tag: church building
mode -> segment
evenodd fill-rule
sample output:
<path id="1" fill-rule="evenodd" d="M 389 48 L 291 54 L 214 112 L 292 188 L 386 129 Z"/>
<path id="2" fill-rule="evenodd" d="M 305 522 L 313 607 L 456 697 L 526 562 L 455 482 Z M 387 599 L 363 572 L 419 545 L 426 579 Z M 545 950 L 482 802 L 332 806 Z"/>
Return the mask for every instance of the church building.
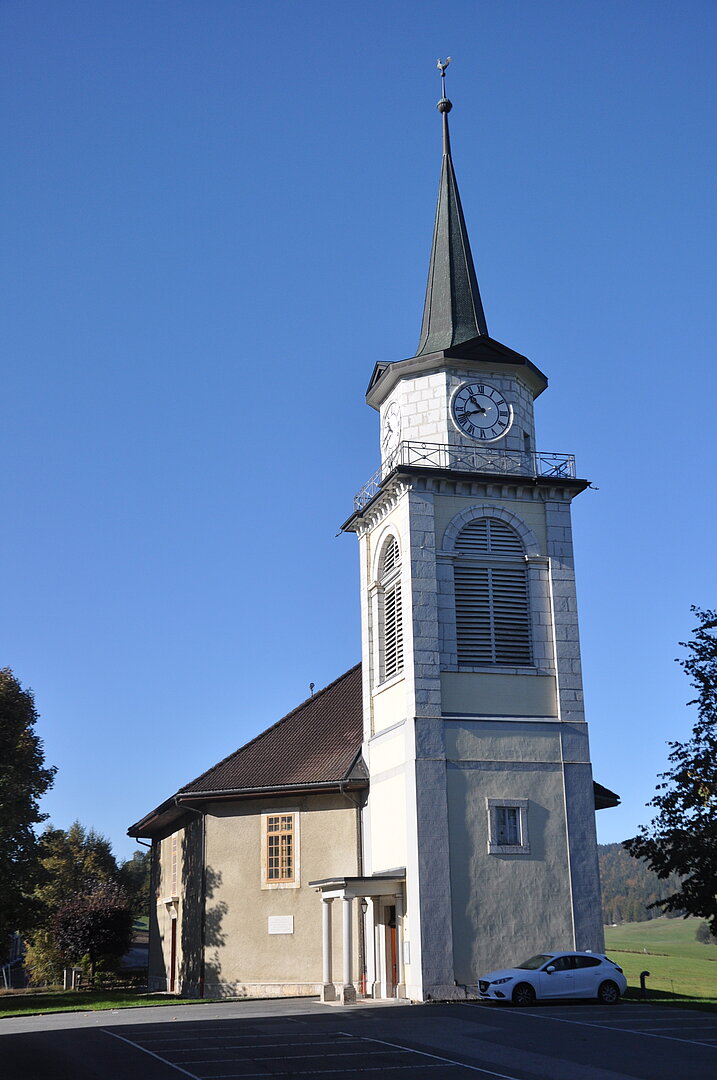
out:
<path id="1" fill-rule="evenodd" d="M 547 378 L 529 359 L 489 336 L 452 162 L 448 122 L 451 105 L 444 92 L 438 106 L 442 118 L 443 156 L 422 327 L 416 355 L 374 367 L 366 400 L 380 415 L 380 468 L 355 497 L 353 513 L 341 528 L 359 539 L 362 624 L 362 661 L 241 748 L 184 786 L 127 830 L 130 836 L 152 841 L 153 860 L 150 923 L 150 988 L 201 996 L 320 995 L 325 1001 L 399 997 L 417 1001 L 471 997 L 480 974 L 543 950 L 604 948 L 594 810 L 616 805 L 618 796 L 593 781 L 583 703 L 571 526 L 571 501 L 589 485 L 577 476 L 573 455 L 540 452 L 536 444 L 533 401 L 547 388 Z"/>

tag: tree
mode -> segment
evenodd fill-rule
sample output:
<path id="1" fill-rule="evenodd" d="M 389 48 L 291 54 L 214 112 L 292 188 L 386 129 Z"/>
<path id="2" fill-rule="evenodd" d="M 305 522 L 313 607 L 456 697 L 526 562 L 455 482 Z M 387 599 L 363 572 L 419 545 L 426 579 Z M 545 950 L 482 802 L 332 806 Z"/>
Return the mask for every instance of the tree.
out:
<path id="1" fill-rule="evenodd" d="M 127 893 L 132 911 L 135 916 L 146 916 L 149 908 L 151 861 L 149 850 L 141 851 L 137 850 L 133 854 L 132 858 L 123 862 L 119 869 L 119 881 Z"/>
<path id="2" fill-rule="evenodd" d="M 40 859 L 44 875 L 35 893 L 48 913 L 52 913 L 74 896 L 90 892 L 97 885 L 103 882 L 114 882 L 118 880 L 118 867 L 111 849 L 111 842 L 92 828 L 86 828 L 76 820 L 68 830 L 47 828 L 40 838 Z"/>
<path id="3" fill-rule="evenodd" d="M 127 951 L 130 943 L 133 919 L 128 900 L 124 890 L 116 883 L 103 883 L 94 887 L 89 893 L 69 900 L 56 911 L 52 923 L 54 943 L 66 959 L 72 963 L 79 963 L 85 956 L 89 957 L 91 979 L 95 977 L 97 962 L 102 961 L 116 961 Z"/>
<path id="4" fill-rule="evenodd" d="M 681 878 L 679 888 L 650 905 L 662 908 L 666 913 L 680 911 L 706 919 L 713 934 L 717 935 L 717 612 L 692 607 L 699 621 L 692 640 L 679 643 L 688 650 L 687 658 L 678 660 L 698 694 L 688 705 L 697 705 L 697 716 L 690 739 L 685 742 L 669 742 L 671 768 L 661 775 L 656 794 L 649 804 L 659 811 L 649 826 L 643 826 L 637 836 L 623 843 L 630 855 L 645 859 L 661 880 L 676 872 Z"/>
<path id="5" fill-rule="evenodd" d="M 14 930 L 26 931 L 37 919 L 37 904 L 33 897 L 33 890 L 39 875 L 38 842 L 33 826 L 48 817 L 39 811 L 39 799 L 52 785 L 56 769 L 44 765 L 43 743 L 34 730 L 38 716 L 31 691 L 23 689 L 9 668 L 0 669 L 0 883 L 0 953 L 4 952 L 5 941 Z"/>
<path id="6" fill-rule="evenodd" d="M 706 922 L 701 922 L 696 929 L 695 938 L 699 943 L 706 944 L 717 945 L 717 938 L 711 932 L 709 927 Z"/>
<path id="7" fill-rule="evenodd" d="M 36 929 L 29 934 L 29 945 L 26 952 L 25 965 L 34 983 L 52 983 L 59 979 L 63 967 L 62 956 L 54 931 L 54 918 L 57 912 L 75 899 L 86 897 L 100 886 L 118 883 L 118 869 L 109 840 L 91 828 L 86 828 L 76 821 L 67 830 L 47 828 L 39 840 L 39 858 L 42 874 L 35 890 L 35 901 L 39 912 Z"/>
<path id="8" fill-rule="evenodd" d="M 38 986 L 47 986 L 61 982 L 64 964 L 62 954 L 55 944 L 52 930 L 44 928 L 33 930 L 31 941 L 25 943 L 24 967 L 29 977 L 30 984 Z"/>

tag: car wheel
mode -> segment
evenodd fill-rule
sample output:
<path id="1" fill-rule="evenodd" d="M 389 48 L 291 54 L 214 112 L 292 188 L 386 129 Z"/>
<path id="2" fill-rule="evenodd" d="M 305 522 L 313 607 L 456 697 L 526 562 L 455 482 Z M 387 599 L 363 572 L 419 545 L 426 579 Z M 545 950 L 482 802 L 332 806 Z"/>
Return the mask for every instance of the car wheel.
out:
<path id="1" fill-rule="evenodd" d="M 618 1002 L 620 998 L 620 990 L 616 983 L 610 980 L 601 983 L 598 989 L 597 998 L 602 1004 L 614 1004 Z"/>
<path id="2" fill-rule="evenodd" d="M 532 1006 L 536 1000 L 536 996 L 534 988 L 527 983 L 519 983 L 514 989 L 512 993 L 512 1001 L 514 1005 L 521 1007 Z"/>

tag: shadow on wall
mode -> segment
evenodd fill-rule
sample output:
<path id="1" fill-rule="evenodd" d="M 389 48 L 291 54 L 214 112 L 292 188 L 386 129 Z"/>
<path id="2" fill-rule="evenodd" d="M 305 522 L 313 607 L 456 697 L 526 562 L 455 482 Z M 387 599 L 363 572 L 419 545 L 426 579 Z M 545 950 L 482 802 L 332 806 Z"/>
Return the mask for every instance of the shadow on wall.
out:
<path id="1" fill-rule="evenodd" d="M 151 901 L 149 913 L 149 932 L 151 945 L 149 960 L 149 986 L 167 990 L 169 985 L 167 968 L 163 949 L 161 945 L 158 905 L 156 901 L 161 896 L 161 871 L 160 848 L 158 843 L 154 846 L 151 867 L 150 894 Z"/>
<path id="2" fill-rule="evenodd" d="M 202 996 L 204 981 L 213 982 L 220 981 L 221 966 L 219 958 L 219 948 L 225 944 L 226 937 L 222 930 L 222 922 L 227 910 L 227 904 L 222 900 L 212 903 L 222 884 L 222 874 L 208 866 L 203 875 L 202 864 L 203 820 L 197 816 L 184 830 L 182 847 L 183 907 L 181 918 L 181 984 L 183 996 Z M 205 966 L 202 962 L 202 938 L 204 942 Z"/>
<path id="3" fill-rule="evenodd" d="M 211 906 L 209 902 L 219 890 L 222 883 L 222 874 L 208 866 L 205 874 L 207 905 L 205 919 L 205 942 L 206 950 L 205 973 L 205 983 L 217 985 L 221 983 L 221 965 L 219 957 L 219 948 L 226 944 L 226 936 L 222 930 L 222 921 L 228 910 L 228 904 L 223 900 L 219 900 Z"/>

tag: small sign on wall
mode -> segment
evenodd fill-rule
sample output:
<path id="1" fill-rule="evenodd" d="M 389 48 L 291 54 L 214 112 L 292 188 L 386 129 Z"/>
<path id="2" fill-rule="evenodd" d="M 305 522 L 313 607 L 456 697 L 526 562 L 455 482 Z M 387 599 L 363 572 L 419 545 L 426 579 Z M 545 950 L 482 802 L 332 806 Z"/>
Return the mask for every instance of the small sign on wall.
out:
<path id="1" fill-rule="evenodd" d="M 270 935 L 275 934 L 293 934 L 294 930 L 293 924 L 294 920 L 292 915 L 286 916 L 268 916 L 268 932 Z"/>

